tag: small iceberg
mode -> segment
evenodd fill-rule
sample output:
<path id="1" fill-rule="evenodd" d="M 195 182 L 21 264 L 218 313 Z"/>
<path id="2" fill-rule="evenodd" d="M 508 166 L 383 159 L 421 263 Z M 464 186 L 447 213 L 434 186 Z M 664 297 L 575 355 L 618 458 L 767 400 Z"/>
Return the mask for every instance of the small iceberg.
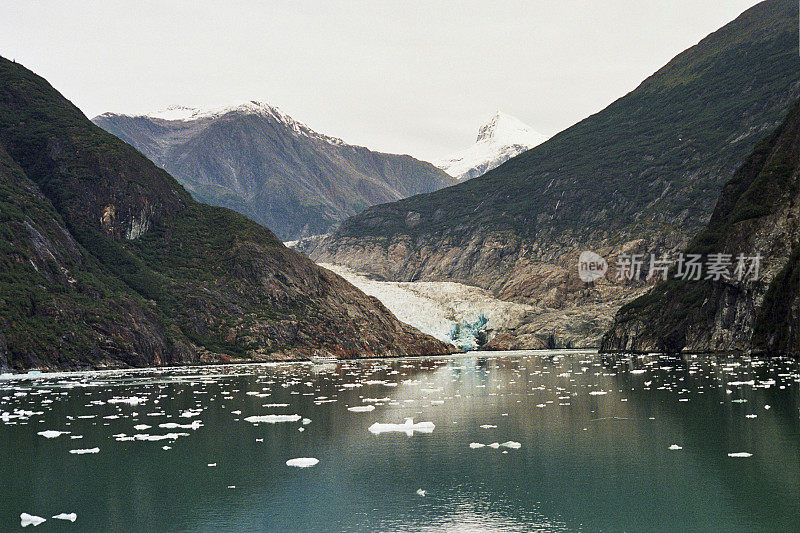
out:
<path id="1" fill-rule="evenodd" d="M 680 450 L 684 449 L 680 446 L 676 444 L 671 444 L 668 449 L 674 451 Z"/>
<path id="2" fill-rule="evenodd" d="M 312 467 L 318 464 L 319 460 L 317 458 L 303 457 L 298 458 L 290 459 L 286 461 L 286 465 L 289 466 L 301 468 L 305 468 Z"/>
<path id="3" fill-rule="evenodd" d="M 100 450 L 98 446 L 94 448 L 84 449 L 74 449 L 69 451 L 70 454 L 75 454 L 79 455 L 86 454 L 94 454 L 99 453 Z"/>
<path id="4" fill-rule="evenodd" d="M 348 411 L 355 412 L 369 412 L 374 410 L 376 406 L 372 405 L 362 405 L 360 406 L 356 406 L 350 407 L 349 406 Z"/>
<path id="5" fill-rule="evenodd" d="M 46 521 L 43 517 L 27 514 L 29 513 L 20 513 L 20 523 L 21 527 L 33 526 L 37 526 Z"/>
<path id="6" fill-rule="evenodd" d="M 285 414 L 269 414 L 271 415 L 253 416 L 244 418 L 244 420 L 255 424 L 260 423 L 270 423 L 295 422 L 301 420 L 301 416 L 296 414 L 287 415 Z"/>
<path id="7" fill-rule="evenodd" d="M 417 489 L 416 494 L 421 497 L 425 497 L 427 492 L 426 490 L 421 489 Z"/>
<path id="8" fill-rule="evenodd" d="M 472 449 L 476 449 L 485 447 L 486 445 L 481 443 L 473 442 L 469 444 L 469 447 Z"/>
<path id="9" fill-rule="evenodd" d="M 77 514 L 75 513 L 61 513 L 59 514 L 54 516 L 51 518 L 55 519 L 73 522 L 75 522 L 77 518 Z"/>
<path id="10" fill-rule="evenodd" d="M 44 437 L 48 439 L 58 438 L 61 434 L 62 435 L 70 433 L 69 431 L 45 430 L 47 431 L 43 431 L 36 433 L 39 435 Z"/>
<path id="11" fill-rule="evenodd" d="M 502 443 L 501 446 L 512 449 L 517 449 L 521 448 L 521 443 L 513 441 L 509 441 Z"/>
<path id="12" fill-rule="evenodd" d="M 146 398 L 133 396 L 131 397 L 114 397 L 108 400 L 107 403 L 112 404 L 126 404 L 134 406 L 146 402 Z"/>
<path id="13" fill-rule="evenodd" d="M 401 432 L 411 436 L 416 432 L 425 433 L 430 433 L 434 430 L 435 426 L 432 422 L 426 422 L 414 423 L 413 418 L 406 418 L 404 424 L 384 423 L 375 423 L 368 428 L 369 431 L 374 434 L 378 434 L 388 432 Z"/>
<path id="14" fill-rule="evenodd" d="M 735 452 L 733 453 L 727 453 L 728 457 L 737 458 L 747 458 L 752 456 L 753 454 L 752 453 L 744 452 Z"/>

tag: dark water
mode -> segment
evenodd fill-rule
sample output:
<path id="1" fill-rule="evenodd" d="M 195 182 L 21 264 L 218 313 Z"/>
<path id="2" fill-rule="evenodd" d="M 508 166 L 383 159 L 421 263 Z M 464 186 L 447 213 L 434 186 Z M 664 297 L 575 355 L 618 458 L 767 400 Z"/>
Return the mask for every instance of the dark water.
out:
<path id="1" fill-rule="evenodd" d="M 0 380 L 0 531 L 20 530 L 20 512 L 47 518 L 35 531 L 796 531 L 800 522 L 800 408 L 797 365 L 787 361 L 697 357 L 606 361 L 591 352 L 517 352 L 430 359 L 350 362 L 320 367 L 298 364 L 181 369 L 153 372 L 100 373 Z M 436 425 L 431 433 L 371 433 L 372 423 L 402 423 L 406 417 Z M 255 424 L 244 418 L 271 414 L 297 415 L 311 420 Z M 309 469 L 286 466 L 287 459 L 313 457 L 320 462 Z M 61 512 L 78 514 L 75 523 L 50 518 Z M 52 439 L 36 434 L 44 430 L 70 431 Z M 71 454 L 70 450 L 98 447 L 99 453 Z M 351 412 L 347 407 L 374 405 L 373 411 Z M 470 448 L 470 443 L 506 445 Z M 108 403 L 108 399 L 132 399 L 125 403 Z"/>

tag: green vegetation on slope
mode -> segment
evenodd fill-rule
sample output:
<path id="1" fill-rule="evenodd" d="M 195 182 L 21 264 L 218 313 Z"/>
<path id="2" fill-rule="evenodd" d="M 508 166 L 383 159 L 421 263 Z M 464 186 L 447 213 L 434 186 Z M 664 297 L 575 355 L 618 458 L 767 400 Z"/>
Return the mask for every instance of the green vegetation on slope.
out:
<path id="1" fill-rule="evenodd" d="M 759 254 L 763 256 L 762 277 L 776 274 L 765 282 L 712 281 L 708 280 L 692 281 L 671 279 L 621 308 L 617 315 L 614 327 L 604 338 L 603 348 L 607 350 L 625 349 L 633 339 L 637 349 L 651 349 L 677 352 L 684 349 L 713 350 L 720 347 L 710 344 L 715 331 L 727 349 L 750 349 L 770 353 L 800 353 L 798 314 L 800 295 L 797 200 L 800 194 L 800 153 L 800 104 L 796 104 L 781 127 L 758 143 L 752 153 L 732 179 L 725 185 L 707 227 L 696 236 L 685 251 L 689 254 L 736 253 Z M 726 340 L 721 328 L 731 330 L 735 341 Z"/>
<path id="2" fill-rule="evenodd" d="M 232 358 L 305 357 L 316 351 L 344 357 L 445 352 L 448 347 L 398 322 L 386 309 L 339 278 L 285 247 L 269 230 L 232 211 L 197 203 L 174 179 L 134 149 L 92 123 L 43 79 L 17 64 L 0 57 L 0 157 L 4 179 L 0 191 L 0 264 L 7 266 L 0 278 L 0 367 L 119 365 L 142 365 L 228 360 Z"/>

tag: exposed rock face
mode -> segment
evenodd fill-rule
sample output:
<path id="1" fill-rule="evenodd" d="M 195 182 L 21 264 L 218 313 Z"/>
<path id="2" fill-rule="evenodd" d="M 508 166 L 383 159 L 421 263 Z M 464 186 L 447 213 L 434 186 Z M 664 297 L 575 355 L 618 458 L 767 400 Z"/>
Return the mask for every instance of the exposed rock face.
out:
<path id="1" fill-rule="evenodd" d="M 294 240 L 304 236 L 323 233 L 333 224 L 370 206 L 436 190 L 456 183 L 455 179 L 430 164 L 408 156 L 379 153 L 316 132 L 267 104 L 252 102 L 239 106 L 206 111 L 189 108 L 179 108 L 151 116 L 135 116 L 107 113 L 94 118 L 94 122 L 133 146 L 170 173 L 199 201 L 233 209 L 274 230 L 282 240 Z"/>
<path id="2" fill-rule="evenodd" d="M 574 302 L 579 306 L 585 290 L 603 302 L 608 320 L 627 298 L 642 293 L 645 284 L 601 294 L 577 281 L 573 274 L 580 250 L 594 250 L 609 258 L 632 246 L 645 254 L 680 251 L 706 223 L 723 184 L 728 181 L 762 136 L 777 127 L 800 94 L 800 58 L 797 53 L 797 4 L 788 0 L 769 0 L 751 8 L 734 21 L 676 57 L 636 89 L 599 112 L 480 177 L 440 191 L 374 207 L 346 220 L 328 237 L 307 250 L 317 261 L 340 264 L 397 281 L 426 280 L 454 280 L 491 290 L 496 296 L 528 303 L 550 302 L 557 309 Z"/>
<path id="3" fill-rule="evenodd" d="M 773 134 L 762 141 L 735 176 L 724 188 L 708 226 L 690 244 L 686 254 L 728 254 L 734 258 L 741 253 L 748 256 L 761 255 L 758 278 L 733 276 L 729 279 L 692 281 L 672 280 L 656 287 L 653 291 L 623 307 L 617 315 L 614 325 L 602 341 L 604 351 L 754 351 L 767 353 L 800 355 L 800 103 L 790 113 L 784 124 Z"/>
<path id="4" fill-rule="evenodd" d="M 340 357 L 393 356 L 452 352 L 452 348 L 399 322 L 383 305 L 303 256 L 284 247 L 270 231 L 232 211 L 197 203 L 173 178 L 125 143 L 95 126 L 44 80 L 16 63 L 0 58 L 0 271 L 0 365 L 3 369 L 108 367 L 304 358 L 316 354 Z"/>

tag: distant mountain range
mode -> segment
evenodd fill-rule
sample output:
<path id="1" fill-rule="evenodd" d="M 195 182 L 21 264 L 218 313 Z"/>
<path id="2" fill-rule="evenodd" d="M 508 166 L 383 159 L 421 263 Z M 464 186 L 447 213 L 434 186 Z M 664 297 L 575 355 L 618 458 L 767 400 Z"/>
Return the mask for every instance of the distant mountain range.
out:
<path id="1" fill-rule="evenodd" d="M 656 253 L 681 250 L 708 221 L 720 191 L 764 135 L 778 126 L 800 94 L 800 57 L 798 53 L 798 3 L 792 0 L 765 0 L 670 61 L 635 89 L 600 111 L 477 178 L 432 193 L 372 207 L 342 222 L 331 236 L 305 250 L 318 261 L 340 264 L 394 281 L 451 280 L 490 289 L 497 297 L 547 307 L 553 312 L 540 322 L 538 334 L 552 333 L 556 346 L 572 335 L 585 337 L 609 327 L 617 308 L 646 287 L 643 282 L 623 283 L 608 281 L 588 286 L 577 278 L 577 258 L 583 250 L 593 250 L 608 258 L 621 252 Z M 596 306 L 587 321 L 563 323 L 586 306 Z"/>
<path id="2" fill-rule="evenodd" d="M 92 119 L 96 124 L 133 146 L 158 165 L 169 172 L 199 201 L 233 209 L 270 228 L 283 240 L 294 240 L 304 236 L 326 233 L 333 224 L 370 206 L 436 190 L 454 184 L 457 180 L 430 164 L 406 155 L 387 154 L 348 144 L 337 138 L 318 133 L 268 104 L 253 101 L 241 105 L 214 109 L 204 109 L 176 106 L 152 114 L 136 115 L 106 113 Z"/>
<path id="3" fill-rule="evenodd" d="M 0 57 L 0 373 L 29 368 L 65 369 L 164 365 L 309 358 L 315 355 L 341 358 L 447 353 L 454 349 L 400 322 L 376 299 L 367 296 L 341 278 L 286 247 L 267 229 L 230 210 L 197 203 L 177 181 L 130 146 L 95 125 L 42 78 L 18 64 Z M 171 122 L 154 122 L 140 121 L 161 131 L 180 132 Z M 285 125 L 304 137 L 300 125 Z"/>
<path id="4" fill-rule="evenodd" d="M 475 144 L 449 157 L 436 162 L 435 165 L 460 181 L 468 180 L 481 175 L 495 168 L 511 158 L 546 141 L 547 137 L 534 131 L 531 127 L 516 118 L 501 112 L 497 111 L 490 120 L 480 127 Z"/>

